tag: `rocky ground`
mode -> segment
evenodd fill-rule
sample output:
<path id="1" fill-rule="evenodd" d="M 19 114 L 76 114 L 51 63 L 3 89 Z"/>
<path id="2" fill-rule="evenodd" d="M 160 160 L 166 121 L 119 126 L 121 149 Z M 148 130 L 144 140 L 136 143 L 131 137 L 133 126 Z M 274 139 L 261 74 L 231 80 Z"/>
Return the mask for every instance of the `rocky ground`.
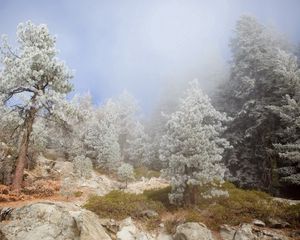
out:
<path id="1" fill-rule="evenodd" d="M 159 229 L 148 233 L 138 222 L 134 222 L 130 217 L 120 221 L 116 221 L 112 219 L 102 219 L 93 213 L 80 207 L 80 206 L 73 203 L 44 201 L 29 204 L 18 208 L 2 208 L 0 212 L 0 239 L 3 240 L 98 240 L 110 240 L 112 239 L 123 240 L 216 240 L 220 239 L 227 240 L 254 240 L 258 239 L 271 240 L 286 240 L 294 238 L 285 236 L 283 231 L 266 228 L 264 223 L 257 220 L 250 224 L 242 224 L 236 227 L 225 225 L 221 226 L 220 232 L 211 232 L 204 224 L 196 222 L 188 222 L 177 226 L 175 233 L 171 235 L 166 232 L 162 223 Z"/>
<path id="2" fill-rule="evenodd" d="M 90 179 L 75 178 L 73 174 L 73 168 L 72 163 L 65 161 L 61 158 L 52 159 L 48 156 L 40 156 L 37 160 L 36 168 L 32 171 L 27 172 L 27 179 L 41 178 L 45 179 L 50 178 L 60 179 L 62 183 L 60 195 L 55 197 L 22 201 L 11 203 L 0 204 L 0 240 L 103 240 L 108 240 L 112 239 L 123 240 L 226 240 L 254 240 L 258 239 L 267 240 L 278 240 L 299 239 L 300 232 L 295 232 L 291 236 L 286 230 L 282 230 L 284 222 L 274 222 L 274 228 L 267 228 L 264 222 L 257 220 L 237 226 L 221 225 L 219 231 L 212 231 L 203 224 L 199 222 L 186 222 L 178 225 L 172 234 L 168 233 L 162 221 L 158 228 L 148 232 L 143 225 L 129 217 L 121 221 L 99 217 L 92 212 L 82 208 L 89 194 L 104 195 L 113 190 L 123 189 L 123 185 L 118 181 L 94 171 Z M 130 183 L 125 191 L 132 193 L 141 193 L 145 190 L 156 188 L 162 188 L 168 186 L 168 182 L 160 178 L 155 178 L 147 179 L 143 178 L 142 180 Z M 73 192 L 79 192 L 81 196 L 73 197 Z M 144 214 L 156 214 L 151 211 Z M 285 201 L 281 199 L 277 201 Z"/>

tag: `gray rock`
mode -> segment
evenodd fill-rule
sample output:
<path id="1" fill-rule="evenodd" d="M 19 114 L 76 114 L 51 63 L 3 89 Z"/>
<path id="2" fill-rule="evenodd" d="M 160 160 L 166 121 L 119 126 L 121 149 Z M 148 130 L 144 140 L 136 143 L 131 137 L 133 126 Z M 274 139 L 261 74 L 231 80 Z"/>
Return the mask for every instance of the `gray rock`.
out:
<path id="1" fill-rule="evenodd" d="M 263 221 L 256 219 L 252 221 L 252 224 L 259 227 L 265 227 L 266 225 Z"/>
<path id="2" fill-rule="evenodd" d="M 165 224 L 164 226 L 164 223 L 160 223 L 159 226 L 159 227 L 164 228 Z"/>
<path id="3" fill-rule="evenodd" d="M 262 229 L 261 227 L 257 227 L 253 225 L 249 224 L 242 224 L 237 230 L 234 234 L 234 238 L 233 236 L 232 240 L 285 240 L 289 239 L 287 237 L 270 230 Z M 223 239 L 226 240 L 228 239 Z"/>
<path id="4" fill-rule="evenodd" d="M 275 228 L 285 228 L 290 227 L 290 224 L 287 222 L 279 219 L 269 218 L 267 222 L 270 227 Z"/>
<path id="5" fill-rule="evenodd" d="M 135 240 L 135 236 L 137 232 L 137 230 L 135 226 L 125 226 L 118 232 L 117 233 L 117 240 Z"/>
<path id="6" fill-rule="evenodd" d="M 260 238 L 257 239 L 272 240 L 288 240 L 288 237 L 282 235 L 272 231 L 268 230 L 263 230 L 258 233 L 260 234 L 257 234 Z"/>
<path id="7" fill-rule="evenodd" d="M 109 232 L 113 234 L 116 234 L 119 230 L 119 226 L 115 220 L 111 219 L 100 219 L 100 222 L 103 227 Z"/>
<path id="8" fill-rule="evenodd" d="M 255 235 L 252 232 L 252 225 L 250 224 L 242 224 L 235 233 L 234 236 L 233 240 L 253 240 L 257 239 Z"/>
<path id="9" fill-rule="evenodd" d="M 118 240 L 154 240 L 149 234 L 137 228 L 130 217 L 125 219 L 120 223 L 120 229 L 121 229 L 118 233 L 117 231 L 116 238 Z"/>
<path id="10" fill-rule="evenodd" d="M 52 171 L 54 171 L 60 175 L 61 176 L 68 176 L 72 175 L 74 171 L 74 167 L 72 162 L 62 161 L 55 161 L 55 163 L 52 169 Z"/>
<path id="11" fill-rule="evenodd" d="M 81 209 L 71 204 L 47 202 L 43 202 L 39 203 L 35 203 L 16 209 L 12 211 L 8 222 L 0 222 L 0 231 L 4 237 L 4 239 L 11 240 L 96 240 L 100 239 L 105 240 L 111 240 L 101 225 L 98 217 L 93 213 L 89 211 Z"/>
<path id="12" fill-rule="evenodd" d="M 120 228 L 122 228 L 128 226 L 133 226 L 134 224 L 131 217 L 129 217 L 125 219 L 120 223 Z"/>
<path id="13" fill-rule="evenodd" d="M 173 237 L 171 235 L 164 233 L 159 233 L 159 234 L 156 239 L 157 240 L 173 240 Z"/>
<path id="14" fill-rule="evenodd" d="M 213 240 L 212 234 L 210 230 L 203 224 L 201 224 L 194 222 L 190 222 L 182 224 L 178 226 L 177 225 L 175 236 L 174 234 L 174 239 L 177 240 Z"/>
<path id="15" fill-rule="evenodd" d="M 156 211 L 152 210 L 145 210 L 141 212 L 140 215 L 140 216 L 149 218 L 153 218 L 158 216 L 159 215 Z"/>
<path id="16" fill-rule="evenodd" d="M 225 225 L 220 226 L 220 234 L 223 240 L 233 240 L 236 230 L 234 227 L 224 224 Z"/>
<path id="17" fill-rule="evenodd" d="M 98 217 L 94 214 L 92 212 L 86 211 L 82 211 L 82 210 L 78 213 L 77 217 L 74 217 L 78 229 L 80 233 L 80 240 L 97 240 L 99 239 L 108 240 L 112 239 L 107 234 L 101 224 Z"/>

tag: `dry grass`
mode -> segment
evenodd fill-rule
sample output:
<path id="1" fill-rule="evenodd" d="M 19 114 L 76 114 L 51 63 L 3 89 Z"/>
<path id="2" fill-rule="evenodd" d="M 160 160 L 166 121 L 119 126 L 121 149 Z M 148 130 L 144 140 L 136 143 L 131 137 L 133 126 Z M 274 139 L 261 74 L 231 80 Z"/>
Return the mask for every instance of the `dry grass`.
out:
<path id="1" fill-rule="evenodd" d="M 37 197 L 45 197 L 52 196 L 57 192 L 58 192 L 60 188 L 60 184 L 58 181 L 48 180 L 37 180 L 39 181 L 35 181 L 32 185 L 26 186 L 22 189 L 22 193 L 26 194 L 27 195 L 31 195 Z"/>
<path id="2" fill-rule="evenodd" d="M 15 192 L 11 191 L 10 187 L 5 185 L 0 185 L 0 202 L 6 202 L 23 201 L 36 198 L 40 198 L 49 197 L 54 195 L 58 192 L 60 188 L 60 184 L 58 181 L 46 180 L 39 180 L 34 182 L 30 185 L 25 183 L 23 188 L 20 194 L 16 194 Z"/>

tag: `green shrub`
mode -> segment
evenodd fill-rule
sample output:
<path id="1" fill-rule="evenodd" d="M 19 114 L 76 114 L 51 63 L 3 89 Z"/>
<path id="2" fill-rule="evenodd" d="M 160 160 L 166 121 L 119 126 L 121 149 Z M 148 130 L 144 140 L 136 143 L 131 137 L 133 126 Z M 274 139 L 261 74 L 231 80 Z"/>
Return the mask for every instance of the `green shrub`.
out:
<path id="1" fill-rule="evenodd" d="M 227 190 L 229 194 L 229 197 L 224 197 L 209 199 L 201 199 L 198 204 L 199 209 L 203 210 L 203 215 L 209 221 L 206 223 L 212 227 L 215 227 L 225 223 L 233 225 L 236 225 L 243 222 L 250 222 L 254 219 L 259 219 L 266 222 L 270 217 L 282 219 L 290 222 L 294 226 L 299 225 L 300 206 L 290 206 L 285 203 L 274 201 L 271 196 L 264 192 L 253 190 L 245 190 L 237 188 L 233 184 L 226 182 L 223 186 L 223 190 Z"/>
<path id="2" fill-rule="evenodd" d="M 94 212 L 101 217 L 107 218 L 111 218 L 119 220 L 130 216 L 134 218 L 138 218 L 141 211 L 148 210 L 153 210 L 159 212 L 163 211 L 164 208 L 162 204 L 159 202 L 148 199 L 142 194 L 137 195 L 137 194 L 126 193 L 121 191 L 113 191 L 108 194 L 104 196 L 91 196 L 88 200 L 84 207 Z"/>
<path id="3" fill-rule="evenodd" d="M 229 183 L 225 183 L 222 189 L 228 191 L 230 197 L 218 197 L 207 199 L 201 197 L 200 191 L 204 191 L 203 187 L 199 187 L 199 192 L 196 205 L 188 208 L 177 208 L 169 204 L 168 194 L 172 191 L 170 187 L 159 189 L 146 190 L 143 194 L 131 194 L 118 191 L 114 191 L 102 197 L 96 196 L 90 197 L 85 207 L 90 210 L 96 213 L 101 217 L 105 217 L 117 219 L 122 219 L 129 216 L 143 220 L 143 221 L 149 229 L 153 229 L 159 225 L 160 217 L 149 219 L 144 219 L 138 216 L 141 211 L 150 209 L 162 213 L 171 212 L 172 219 L 166 217 L 164 223 L 168 232 L 173 232 L 177 225 L 184 222 L 202 222 L 212 229 L 216 229 L 222 224 L 236 225 L 246 222 L 250 222 L 254 219 L 259 219 L 266 222 L 269 217 L 282 219 L 290 223 L 294 229 L 300 226 L 300 204 L 294 205 L 289 205 L 285 203 L 273 200 L 271 196 L 263 192 L 252 190 L 246 190 L 240 189 Z"/>
<path id="4" fill-rule="evenodd" d="M 232 184 L 228 182 L 222 185 L 222 190 L 228 191 L 230 197 L 215 197 L 206 199 L 202 197 L 200 193 L 207 191 L 209 186 L 203 186 L 198 188 L 197 201 L 197 205 L 187 208 L 176 208 L 169 204 L 168 194 L 171 190 L 171 187 L 144 191 L 143 195 L 147 197 L 148 199 L 162 203 L 167 210 L 176 214 L 180 213 L 185 222 L 195 221 L 196 222 L 203 222 L 213 229 L 217 229 L 222 224 L 237 225 L 244 222 L 250 222 L 254 219 L 260 219 L 266 222 L 270 217 L 284 220 L 292 224 L 292 227 L 299 227 L 300 221 L 300 204 L 294 205 L 289 205 L 286 203 L 274 201 L 272 197 L 266 193 L 254 190 L 245 190 L 237 188 Z M 177 221 L 168 220 L 165 224 L 169 224 L 170 232 L 173 231 Z"/>
<path id="5" fill-rule="evenodd" d="M 159 189 L 157 189 L 145 190 L 143 193 L 144 196 L 148 199 L 159 202 L 164 205 L 164 207 L 170 210 L 170 209 L 174 208 L 174 206 L 170 204 L 169 200 L 168 195 L 171 191 L 171 186 Z"/>
<path id="6" fill-rule="evenodd" d="M 186 212 L 185 217 L 184 215 L 185 222 L 204 222 L 205 220 L 202 216 L 197 210 L 193 209 L 188 209 Z"/>

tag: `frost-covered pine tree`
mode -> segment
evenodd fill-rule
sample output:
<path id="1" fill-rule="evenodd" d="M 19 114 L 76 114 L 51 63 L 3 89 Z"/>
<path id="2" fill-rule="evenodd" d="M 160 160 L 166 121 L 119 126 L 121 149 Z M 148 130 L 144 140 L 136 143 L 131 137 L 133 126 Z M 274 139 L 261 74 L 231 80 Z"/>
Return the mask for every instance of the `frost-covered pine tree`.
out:
<path id="1" fill-rule="evenodd" d="M 295 197 L 299 197 L 300 183 L 300 99 L 296 96 L 292 99 L 288 94 L 283 101 L 287 102 L 281 106 L 269 106 L 268 109 L 280 119 L 280 126 L 274 134 L 277 136 L 277 139 L 273 145 L 275 153 L 279 156 L 277 160 L 274 155 L 273 178 L 277 180 L 277 184 L 278 184 L 281 192 L 288 196 Z M 300 87 L 300 80 L 299 85 Z"/>
<path id="2" fill-rule="evenodd" d="M 126 91 L 125 91 L 116 99 L 110 99 L 102 106 L 100 108 L 97 115 L 97 118 L 104 133 L 103 138 L 106 138 L 106 141 L 102 140 L 102 146 L 100 147 L 101 155 L 107 157 L 100 157 L 97 162 L 105 162 L 116 170 L 121 160 L 128 161 L 127 156 L 129 144 L 129 141 L 133 139 L 136 131 L 136 113 L 138 109 L 137 102 L 135 98 Z M 105 159 L 110 159 L 108 161 Z"/>
<path id="3" fill-rule="evenodd" d="M 73 158 L 81 155 L 88 156 L 87 152 L 89 151 L 84 144 L 84 138 L 87 131 L 91 126 L 97 122 L 96 115 L 96 108 L 93 106 L 91 94 L 87 93 L 81 96 L 76 95 L 71 99 L 70 104 L 73 109 L 73 113 L 69 112 L 66 117 L 66 122 L 69 124 L 60 132 L 64 134 L 60 137 L 62 141 L 61 142 L 62 150 L 67 151 L 68 155 Z"/>
<path id="4" fill-rule="evenodd" d="M 96 148 L 98 154 L 97 157 L 96 162 L 98 167 L 103 167 L 111 171 L 115 171 L 118 167 L 120 163 L 121 159 L 120 148 L 118 141 L 118 135 L 114 125 L 110 125 L 110 124 L 102 120 L 99 124 L 99 132 L 100 134 L 98 139 L 99 143 Z"/>
<path id="5" fill-rule="evenodd" d="M 6 38 L 1 49 L 3 69 L 1 72 L 0 90 L 1 98 L 7 107 L 8 105 L 13 111 L 17 111 L 23 120 L 19 125 L 22 131 L 17 162 L 12 187 L 14 190 L 19 191 L 21 187 L 29 142 L 35 120 L 37 115 L 47 113 L 51 114 L 55 109 L 59 102 L 64 101 L 66 94 L 71 91 L 72 87 L 69 81 L 72 76 L 64 64 L 57 59 L 57 51 L 55 48 L 55 38 L 51 36 L 46 25 L 35 25 L 30 22 L 18 24 L 17 33 L 17 37 L 19 48 L 15 50 L 8 44 Z"/>
<path id="6" fill-rule="evenodd" d="M 203 93 L 197 80 L 193 80 L 190 85 L 179 105 L 178 110 L 171 115 L 167 123 L 167 133 L 163 137 L 161 143 L 160 157 L 161 161 L 165 162 L 167 167 L 164 172 L 171 178 L 172 193 L 169 196 L 170 202 L 177 205 L 188 204 L 195 204 L 195 186 L 218 182 L 222 183 L 224 175 L 225 169 L 221 161 L 224 148 L 230 147 L 226 139 L 220 137 L 220 134 L 224 131 L 223 122 L 228 120 L 226 116 L 214 109 L 210 102 L 209 97 Z M 206 196 L 214 193 L 215 189 L 210 189 L 212 193 L 202 193 Z"/>
<path id="7" fill-rule="evenodd" d="M 126 150 L 127 156 L 127 161 L 129 162 L 136 167 L 138 167 L 144 164 L 149 164 L 149 138 L 145 132 L 144 129 L 143 125 L 139 122 L 137 122 L 135 127 L 131 135 L 129 140 L 127 140 L 128 144 L 128 146 Z"/>
<path id="8" fill-rule="evenodd" d="M 134 177 L 134 171 L 132 165 L 131 165 L 127 163 L 123 163 L 118 169 L 117 173 L 118 175 L 119 180 L 124 181 L 126 185 L 126 189 L 127 187 L 128 181 L 133 179 Z"/>
<path id="9" fill-rule="evenodd" d="M 271 29 L 258 22 L 256 19 L 250 16 L 242 16 L 237 22 L 234 36 L 231 40 L 232 61 L 229 81 L 224 84 L 221 100 L 221 109 L 234 119 L 229 124 L 224 136 L 230 141 L 233 147 L 225 155 L 224 160 L 231 173 L 231 180 L 244 187 L 258 187 L 267 190 L 272 189 L 273 182 L 272 171 L 273 165 L 272 161 L 274 158 L 269 154 L 274 142 L 277 138 L 274 133 L 281 128 L 278 122 L 278 118 L 268 112 L 267 107 L 271 105 L 276 106 L 281 106 L 283 97 L 287 94 L 293 96 L 295 91 L 294 76 L 297 64 L 289 51 L 289 47 L 286 41 L 278 34 Z"/>

